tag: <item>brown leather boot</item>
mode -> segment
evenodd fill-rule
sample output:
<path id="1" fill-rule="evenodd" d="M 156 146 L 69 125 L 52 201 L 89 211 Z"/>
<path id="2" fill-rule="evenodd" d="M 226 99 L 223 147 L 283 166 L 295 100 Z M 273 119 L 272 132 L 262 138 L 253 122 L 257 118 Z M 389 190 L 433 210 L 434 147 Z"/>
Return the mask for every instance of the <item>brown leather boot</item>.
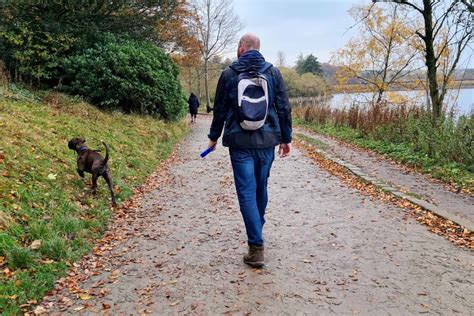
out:
<path id="1" fill-rule="evenodd" d="M 259 268 L 264 266 L 264 246 L 260 246 L 249 245 L 249 249 L 248 254 L 244 255 L 243 259 L 244 263 L 256 268 Z"/>

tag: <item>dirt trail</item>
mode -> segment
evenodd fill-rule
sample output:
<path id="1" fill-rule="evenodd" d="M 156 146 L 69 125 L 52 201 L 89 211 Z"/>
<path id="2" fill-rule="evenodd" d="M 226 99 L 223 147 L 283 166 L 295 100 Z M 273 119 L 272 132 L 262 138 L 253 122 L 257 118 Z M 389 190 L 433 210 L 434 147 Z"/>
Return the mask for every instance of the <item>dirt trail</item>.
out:
<path id="1" fill-rule="evenodd" d="M 56 304 L 52 313 L 130 315 L 147 313 L 155 315 L 192 314 L 198 315 L 231 314 L 277 315 L 310 314 L 412 314 L 416 313 L 469 314 L 474 310 L 474 257 L 471 252 L 457 247 L 411 219 L 405 220 L 403 210 L 368 199 L 320 169 L 296 150 L 291 158 L 275 160 L 270 180 L 270 201 L 265 231 L 268 267 L 262 270 L 249 269 L 242 262 L 242 255 L 246 252 L 245 234 L 235 195 L 227 150 L 221 147 L 205 159 L 199 159 L 199 152 L 205 144 L 209 120 L 201 119 L 194 127 L 193 133 L 179 146 L 178 159 L 170 169 L 166 184 L 146 195 L 137 216 L 138 220 L 129 222 L 130 238 L 117 247 L 101 254 L 110 258 L 96 275 L 92 275 L 79 286 L 90 294 L 81 298 L 64 290 L 46 301 L 69 301 L 69 309 L 60 311 Z"/>
<path id="2" fill-rule="evenodd" d="M 326 136 L 298 129 L 297 133 L 314 138 L 322 142 L 327 146 L 321 149 L 332 153 L 346 161 L 358 166 L 365 173 L 378 179 L 391 184 L 403 190 L 407 190 L 413 193 L 418 197 L 462 218 L 470 221 L 474 223 L 474 197 L 463 193 L 456 193 L 448 190 L 443 184 L 434 182 L 424 175 L 418 173 L 408 172 L 401 166 L 391 161 L 384 159 L 380 155 L 366 151 L 358 150 L 343 143 Z"/>

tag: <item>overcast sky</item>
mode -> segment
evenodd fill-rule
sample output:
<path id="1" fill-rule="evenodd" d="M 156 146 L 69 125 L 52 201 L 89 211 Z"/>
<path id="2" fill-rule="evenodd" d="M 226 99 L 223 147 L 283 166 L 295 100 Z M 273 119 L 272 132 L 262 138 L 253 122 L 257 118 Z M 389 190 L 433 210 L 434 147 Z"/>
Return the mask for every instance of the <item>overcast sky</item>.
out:
<path id="1" fill-rule="evenodd" d="M 277 51 L 281 50 L 285 53 L 287 66 L 293 66 L 299 53 L 306 55 L 311 53 L 317 57 L 320 62 L 327 62 L 337 49 L 343 47 L 350 37 L 356 34 L 355 30 L 347 31 L 354 23 L 353 19 L 349 16 L 348 11 L 354 4 L 370 4 L 371 0 L 234 0 L 234 10 L 245 24 L 242 34 L 250 32 L 259 36 L 261 40 L 261 52 L 268 61 L 275 63 Z M 474 60 L 471 60 L 469 67 L 474 67 Z M 232 51 L 237 49 L 233 46 Z"/>

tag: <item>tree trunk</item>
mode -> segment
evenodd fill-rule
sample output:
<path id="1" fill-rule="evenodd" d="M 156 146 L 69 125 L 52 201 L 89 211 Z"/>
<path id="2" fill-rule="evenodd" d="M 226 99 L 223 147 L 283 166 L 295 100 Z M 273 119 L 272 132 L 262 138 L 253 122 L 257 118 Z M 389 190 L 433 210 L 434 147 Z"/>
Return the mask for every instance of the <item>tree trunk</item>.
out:
<path id="1" fill-rule="evenodd" d="M 442 101 L 439 95 L 439 90 L 437 78 L 437 72 L 436 59 L 434 47 L 433 29 L 432 12 L 432 5 L 430 0 L 423 0 L 424 6 L 424 12 L 423 10 L 425 29 L 425 34 L 423 39 L 425 43 L 426 47 L 426 59 L 427 73 L 430 91 L 431 104 L 432 108 L 432 122 L 435 126 L 442 113 Z"/>
<path id="2" fill-rule="evenodd" d="M 192 85 L 192 76 L 191 67 L 188 67 L 188 86 L 190 91 L 188 92 L 194 92 Z"/>
<path id="3" fill-rule="evenodd" d="M 199 99 L 202 100 L 201 82 L 202 78 L 201 77 L 201 73 L 199 69 L 200 68 L 196 68 L 195 70 L 197 81 L 197 90 Z"/>
<path id="4" fill-rule="evenodd" d="M 211 107 L 212 109 L 210 99 L 209 90 L 208 79 L 209 81 L 208 75 L 209 77 L 208 70 L 208 61 L 206 58 L 204 61 L 204 72 L 205 90 L 207 106 Z"/>
<path id="5" fill-rule="evenodd" d="M 378 90 L 378 94 L 377 98 L 376 103 L 380 103 L 382 101 L 382 97 L 384 92 L 384 89 L 380 89 Z"/>

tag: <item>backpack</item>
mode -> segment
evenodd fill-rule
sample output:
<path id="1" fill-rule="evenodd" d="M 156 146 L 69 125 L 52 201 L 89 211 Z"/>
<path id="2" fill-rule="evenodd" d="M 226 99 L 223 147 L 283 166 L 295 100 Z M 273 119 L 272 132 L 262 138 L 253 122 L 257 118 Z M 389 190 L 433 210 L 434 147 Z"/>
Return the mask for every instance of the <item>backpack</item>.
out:
<path id="1" fill-rule="evenodd" d="M 273 66 L 269 63 L 265 63 L 265 65 L 258 71 L 243 72 L 238 74 L 238 84 L 237 86 L 238 100 L 236 112 L 236 117 L 241 127 L 245 130 L 253 131 L 262 127 L 265 123 L 268 113 L 270 102 L 271 88 L 268 76 L 263 73 Z"/>

